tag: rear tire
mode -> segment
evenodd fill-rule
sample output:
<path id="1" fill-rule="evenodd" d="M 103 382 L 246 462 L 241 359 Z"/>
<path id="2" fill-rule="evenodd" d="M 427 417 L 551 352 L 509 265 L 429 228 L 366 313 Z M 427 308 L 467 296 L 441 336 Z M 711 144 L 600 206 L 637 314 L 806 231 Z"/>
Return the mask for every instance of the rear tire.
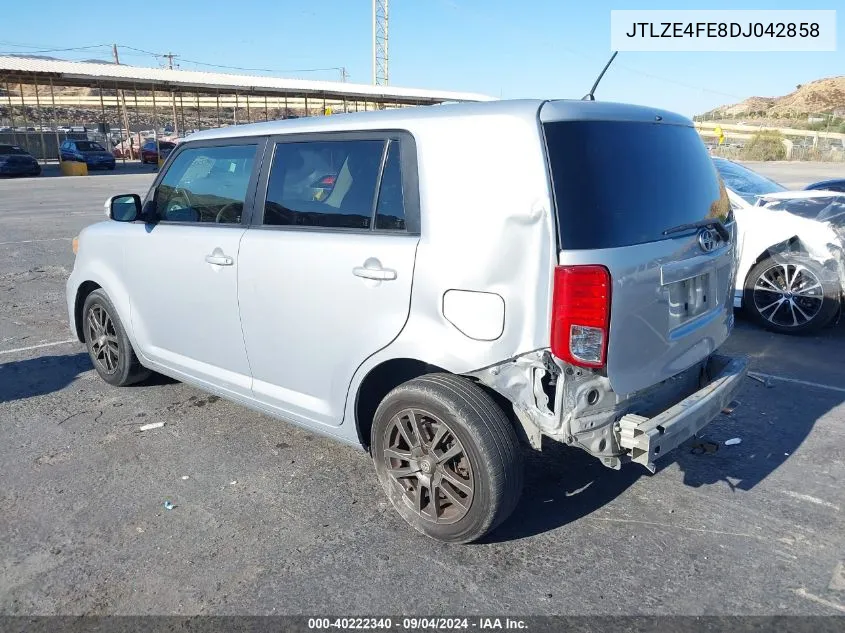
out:
<path id="1" fill-rule="evenodd" d="M 115 386 L 126 386 L 142 381 L 152 373 L 140 364 L 113 305 L 104 290 L 98 289 L 90 293 L 84 303 L 82 314 L 82 327 L 87 350 L 97 372 L 104 381 Z"/>
<path id="2" fill-rule="evenodd" d="M 761 261 L 752 268 L 746 279 L 743 297 L 743 305 L 750 317 L 763 327 L 771 331 L 788 334 L 804 334 L 814 332 L 828 324 L 837 313 L 840 304 L 841 288 L 834 273 L 806 255 L 784 253 Z"/>
<path id="3" fill-rule="evenodd" d="M 384 398 L 375 414 L 371 434 L 371 449 L 377 474 L 384 490 L 396 510 L 415 529 L 436 540 L 453 543 L 467 543 L 479 539 L 502 523 L 516 507 L 523 486 L 523 467 L 518 438 L 505 414 L 487 393 L 467 379 L 449 374 L 429 374 L 409 381 L 397 387 Z"/>

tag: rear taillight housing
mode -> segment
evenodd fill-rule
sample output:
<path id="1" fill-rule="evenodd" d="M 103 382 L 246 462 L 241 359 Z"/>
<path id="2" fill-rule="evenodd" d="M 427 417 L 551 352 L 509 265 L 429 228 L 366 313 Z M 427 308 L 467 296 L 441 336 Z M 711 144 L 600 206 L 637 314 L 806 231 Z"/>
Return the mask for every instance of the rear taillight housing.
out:
<path id="1" fill-rule="evenodd" d="M 611 277 L 607 268 L 595 265 L 556 266 L 554 274 L 550 351 L 557 357 L 574 365 L 597 368 L 605 366 L 609 331 L 611 291 Z"/>

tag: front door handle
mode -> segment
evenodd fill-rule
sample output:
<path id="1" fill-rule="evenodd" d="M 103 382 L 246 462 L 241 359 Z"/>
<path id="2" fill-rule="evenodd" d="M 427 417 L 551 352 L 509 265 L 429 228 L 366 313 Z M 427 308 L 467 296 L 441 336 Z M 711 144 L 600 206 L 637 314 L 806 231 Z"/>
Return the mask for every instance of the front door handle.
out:
<path id="1" fill-rule="evenodd" d="M 355 276 L 371 280 L 382 281 L 395 280 L 397 277 L 397 273 L 394 269 L 383 268 L 378 260 L 373 257 L 365 261 L 364 266 L 354 267 L 352 272 Z"/>
<path id="2" fill-rule="evenodd" d="M 217 252 L 205 256 L 205 261 L 211 264 L 223 266 L 229 266 L 233 265 L 234 261 L 232 257 L 221 254 Z"/>

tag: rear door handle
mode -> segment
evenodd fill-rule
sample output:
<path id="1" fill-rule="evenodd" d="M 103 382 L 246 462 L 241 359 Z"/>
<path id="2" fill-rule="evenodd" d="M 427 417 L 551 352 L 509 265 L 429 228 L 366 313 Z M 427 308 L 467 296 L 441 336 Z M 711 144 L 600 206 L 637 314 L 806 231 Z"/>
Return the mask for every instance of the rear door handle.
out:
<path id="1" fill-rule="evenodd" d="M 211 264 L 223 266 L 229 266 L 233 265 L 234 261 L 232 257 L 220 254 L 214 253 L 216 254 L 210 254 L 205 256 L 205 261 Z"/>
<path id="2" fill-rule="evenodd" d="M 393 280 L 397 279 L 397 273 L 394 269 L 372 268 L 362 266 L 353 268 L 353 273 L 355 276 L 367 279 L 382 281 Z"/>

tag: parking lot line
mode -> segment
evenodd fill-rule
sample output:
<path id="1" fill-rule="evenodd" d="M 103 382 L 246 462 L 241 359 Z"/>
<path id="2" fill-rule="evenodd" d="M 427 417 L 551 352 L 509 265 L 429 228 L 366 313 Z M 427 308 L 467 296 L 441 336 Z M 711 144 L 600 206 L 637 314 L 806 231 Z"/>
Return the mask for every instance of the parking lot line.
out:
<path id="1" fill-rule="evenodd" d="M 43 348 L 61 345 L 71 343 L 78 342 L 77 339 L 68 339 L 66 340 L 53 342 L 40 344 L 31 346 L 12 349 L 6 350 L 0 350 L 0 355 L 10 354 L 20 352 L 28 351 Z"/>
<path id="2" fill-rule="evenodd" d="M 795 594 L 801 597 L 839 611 L 845 613 L 845 606 L 838 603 L 827 600 L 811 593 L 802 587 L 797 589 L 792 590 Z"/>
<path id="3" fill-rule="evenodd" d="M 765 379 L 773 380 L 812 387 L 843 393 L 845 393 L 845 387 L 842 387 L 797 379 L 779 376 L 770 374 L 755 372 L 748 372 L 748 376 L 753 376 Z"/>
<path id="4" fill-rule="evenodd" d="M 5 245 L 12 245 L 43 242 L 62 241 L 66 241 L 74 239 L 67 237 L 63 237 L 61 238 L 48 238 L 42 239 L 24 240 L 14 241 L 0 242 L 0 246 Z"/>

